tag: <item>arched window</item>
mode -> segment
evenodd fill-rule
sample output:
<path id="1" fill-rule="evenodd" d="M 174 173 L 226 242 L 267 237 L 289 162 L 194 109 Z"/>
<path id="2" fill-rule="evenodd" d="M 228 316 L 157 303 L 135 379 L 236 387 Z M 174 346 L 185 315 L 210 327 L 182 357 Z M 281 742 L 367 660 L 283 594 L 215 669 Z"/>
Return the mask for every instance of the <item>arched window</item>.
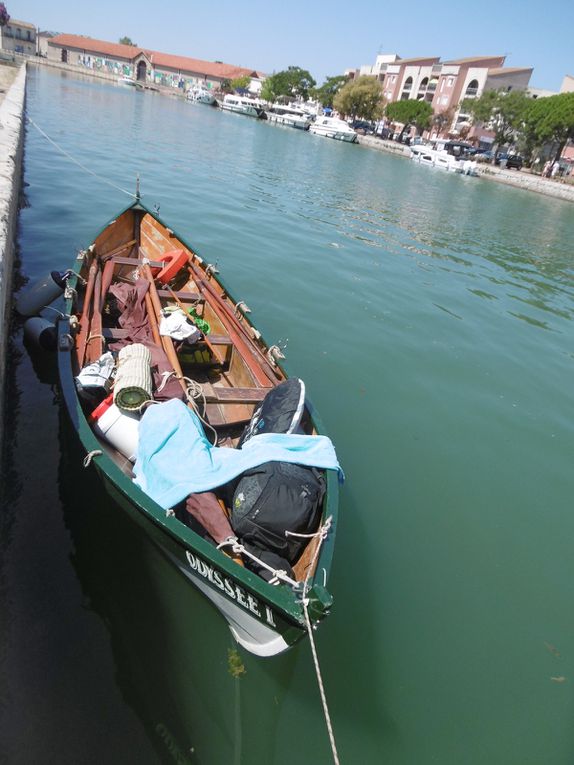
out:
<path id="1" fill-rule="evenodd" d="M 429 81 L 429 77 L 424 77 L 421 81 L 419 85 L 418 90 L 417 100 L 422 100 L 425 98 Z"/>
<path id="2" fill-rule="evenodd" d="M 413 78 L 410 76 L 404 81 L 401 96 L 401 100 L 408 100 L 413 86 Z"/>
<path id="3" fill-rule="evenodd" d="M 465 94 L 466 97 L 476 97 L 478 93 L 479 84 L 477 80 L 475 79 L 468 84 Z"/>

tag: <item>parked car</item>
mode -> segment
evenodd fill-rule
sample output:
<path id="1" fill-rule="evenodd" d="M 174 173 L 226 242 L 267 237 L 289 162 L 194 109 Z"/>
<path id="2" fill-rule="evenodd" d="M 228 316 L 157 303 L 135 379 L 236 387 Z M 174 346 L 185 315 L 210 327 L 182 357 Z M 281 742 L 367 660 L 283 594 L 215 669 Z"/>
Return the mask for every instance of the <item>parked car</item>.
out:
<path id="1" fill-rule="evenodd" d="M 357 132 L 363 134 L 374 134 L 374 127 L 372 123 L 365 120 L 355 120 L 350 123 L 350 126 Z"/>
<path id="2" fill-rule="evenodd" d="M 521 156 L 517 154 L 511 154 L 502 152 L 496 153 L 495 162 L 496 165 L 502 165 L 509 169 L 515 169 L 520 170 L 523 165 L 523 160 Z"/>
<path id="3" fill-rule="evenodd" d="M 491 162 L 494 157 L 494 153 L 490 150 L 485 150 L 477 149 L 473 157 L 474 160 L 480 162 Z"/>

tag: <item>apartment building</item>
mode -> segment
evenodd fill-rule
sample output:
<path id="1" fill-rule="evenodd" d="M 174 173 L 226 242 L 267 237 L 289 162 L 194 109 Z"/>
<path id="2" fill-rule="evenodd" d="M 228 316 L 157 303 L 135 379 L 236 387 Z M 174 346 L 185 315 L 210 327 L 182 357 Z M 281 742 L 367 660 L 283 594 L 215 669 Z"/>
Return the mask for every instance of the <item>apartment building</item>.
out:
<path id="1" fill-rule="evenodd" d="M 10 18 L 9 22 L 4 27 L 0 27 L 0 46 L 3 50 L 28 55 L 34 55 L 36 52 L 36 27 L 32 24 L 28 22 L 20 21 Z"/>
<path id="2" fill-rule="evenodd" d="M 380 54 L 373 65 L 363 66 L 358 70 L 347 70 L 346 75 L 352 77 L 366 75 L 376 77 L 382 85 L 384 101 L 389 102 L 411 99 L 424 100 L 431 104 L 434 114 L 447 113 L 453 118 L 449 125 L 449 133 L 458 134 L 469 125 L 468 115 L 460 112 L 460 102 L 466 98 L 478 98 L 488 89 L 523 90 L 527 89 L 533 68 L 505 67 L 505 56 L 477 56 L 441 62 L 439 57 L 421 57 L 402 59 L 396 54 Z"/>

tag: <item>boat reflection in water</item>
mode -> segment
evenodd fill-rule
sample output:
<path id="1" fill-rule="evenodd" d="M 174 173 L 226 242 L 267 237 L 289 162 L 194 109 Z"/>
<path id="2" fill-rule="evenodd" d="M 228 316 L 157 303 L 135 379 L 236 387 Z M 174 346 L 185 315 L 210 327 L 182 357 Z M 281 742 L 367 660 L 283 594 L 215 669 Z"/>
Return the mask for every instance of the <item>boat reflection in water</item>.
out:
<path id="1" fill-rule="evenodd" d="M 272 671 L 237 645 L 223 620 L 199 591 L 192 590 L 146 533 L 109 499 L 93 468 L 82 467 L 82 454 L 75 434 L 62 407 L 60 418 L 60 440 L 59 491 L 66 525 L 72 538 L 72 563 L 81 585 L 86 606 L 101 618 L 109 632 L 117 682 L 123 698 L 139 718 L 160 761 L 168 763 L 268 763 L 275 748 L 279 716 L 299 654 L 299 647 L 274 660 Z M 251 733 L 257 720 L 257 736 Z"/>

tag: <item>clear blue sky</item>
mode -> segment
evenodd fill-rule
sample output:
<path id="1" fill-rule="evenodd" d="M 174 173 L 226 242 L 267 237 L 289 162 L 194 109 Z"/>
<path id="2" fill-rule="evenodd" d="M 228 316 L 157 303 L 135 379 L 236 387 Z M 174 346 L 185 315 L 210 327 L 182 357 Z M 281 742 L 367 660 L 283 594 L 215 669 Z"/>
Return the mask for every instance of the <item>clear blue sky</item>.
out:
<path id="1" fill-rule="evenodd" d="M 216 0 L 200 3 L 195 0 L 166 0 L 162 2 L 147 0 L 55 0 L 3 0 L 12 17 L 33 23 L 41 29 L 85 35 L 114 42 L 126 34 L 141 47 L 213 61 L 218 60 L 270 73 L 295 65 L 308 70 L 320 85 L 327 76 L 342 74 L 344 69 L 374 63 L 377 53 L 397 53 L 404 58 L 420 55 L 439 56 L 442 60 L 477 55 L 507 55 L 506 66 L 534 67 L 531 86 L 558 90 L 565 74 L 574 74 L 574 0 L 505 0 L 485 0 L 469 3 L 442 0 L 401 2 L 377 0 L 305 0 L 246 0 L 242 1 Z"/>

